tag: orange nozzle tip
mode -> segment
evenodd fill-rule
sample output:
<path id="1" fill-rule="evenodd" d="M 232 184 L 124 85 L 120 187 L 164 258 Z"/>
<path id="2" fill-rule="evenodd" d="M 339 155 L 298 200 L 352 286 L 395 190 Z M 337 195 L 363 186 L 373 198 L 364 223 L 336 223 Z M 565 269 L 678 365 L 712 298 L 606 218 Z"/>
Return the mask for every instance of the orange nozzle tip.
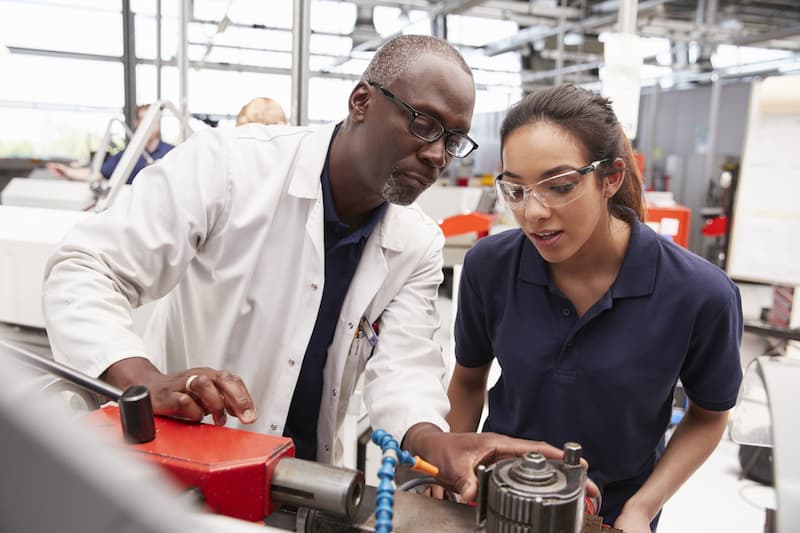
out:
<path id="1" fill-rule="evenodd" d="M 434 477 L 438 476 L 439 470 L 437 467 L 425 461 L 418 456 L 415 456 L 415 463 L 413 467 L 412 465 L 412 470 L 424 473 L 430 475 Z"/>

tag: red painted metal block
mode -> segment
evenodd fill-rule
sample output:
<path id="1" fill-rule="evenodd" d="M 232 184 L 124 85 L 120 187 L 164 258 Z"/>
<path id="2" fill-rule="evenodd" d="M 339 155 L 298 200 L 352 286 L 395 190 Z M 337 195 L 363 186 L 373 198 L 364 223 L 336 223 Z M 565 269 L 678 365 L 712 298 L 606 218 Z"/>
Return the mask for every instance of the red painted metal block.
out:
<path id="1" fill-rule="evenodd" d="M 250 521 L 261 521 L 273 511 L 270 494 L 272 471 L 281 457 L 294 457 L 294 447 L 291 439 L 206 424 L 191 423 L 160 417 L 155 418 L 155 439 L 145 444 L 128 444 L 124 442 L 118 407 L 108 406 L 84 416 L 84 420 L 90 425 L 107 431 L 122 445 L 126 446 L 142 458 L 161 467 L 186 488 L 196 487 L 202 491 L 207 506 L 217 513 Z"/>

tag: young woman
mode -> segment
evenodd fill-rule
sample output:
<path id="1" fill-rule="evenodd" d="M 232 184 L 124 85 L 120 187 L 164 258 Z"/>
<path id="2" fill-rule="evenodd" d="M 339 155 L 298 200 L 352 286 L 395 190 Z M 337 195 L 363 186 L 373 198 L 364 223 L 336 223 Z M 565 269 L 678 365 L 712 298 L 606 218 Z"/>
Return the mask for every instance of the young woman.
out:
<path id="1" fill-rule="evenodd" d="M 496 179 L 497 189 L 521 227 L 480 240 L 464 260 L 455 330 L 457 365 L 449 388 L 451 432 L 476 431 L 481 416 L 490 364 L 496 357 L 503 373 L 488 395 L 489 413 L 483 430 L 544 441 L 559 447 L 566 441 L 579 441 L 603 498 L 601 513 L 607 523 L 630 533 L 654 532 L 661 506 L 713 451 L 725 430 L 728 410 L 734 406 L 741 378 L 739 353 L 742 325 L 739 291 L 720 269 L 662 237 L 645 225 L 640 178 L 629 144 L 608 101 L 576 86 L 565 85 L 534 92 L 511 109 L 501 128 L 502 172 Z M 664 450 L 674 388 L 679 378 L 690 400 L 688 410 Z"/>

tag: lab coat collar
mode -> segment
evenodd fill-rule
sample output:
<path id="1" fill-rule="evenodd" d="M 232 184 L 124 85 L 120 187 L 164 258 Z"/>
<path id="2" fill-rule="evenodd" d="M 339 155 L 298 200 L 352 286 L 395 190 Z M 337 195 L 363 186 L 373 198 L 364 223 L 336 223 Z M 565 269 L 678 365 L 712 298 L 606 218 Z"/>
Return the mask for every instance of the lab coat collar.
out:
<path id="1" fill-rule="evenodd" d="M 315 199 L 320 198 L 321 191 L 320 178 L 328 151 L 328 150 L 336 123 L 332 123 L 322 127 L 310 129 L 308 135 L 303 139 L 290 180 L 288 194 L 301 198 Z"/>
<path id="2" fill-rule="evenodd" d="M 403 231 L 402 224 L 398 211 L 402 209 L 410 209 L 403 207 L 389 204 L 377 229 L 377 236 L 379 239 L 379 243 L 382 248 L 398 252 L 402 252 L 405 247 L 405 242 L 407 238 L 406 232 Z"/>
<path id="3" fill-rule="evenodd" d="M 332 123 L 322 127 L 311 129 L 309 133 L 303 140 L 291 178 L 288 190 L 289 195 L 298 197 L 318 200 L 321 209 L 322 201 L 322 194 L 320 178 L 336 124 Z M 408 208 L 390 204 L 378 225 L 373 231 L 374 238 L 378 239 L 377 243 L 382 248 L 401 253 L 405 247 L 406 236 L 403 231 L 399 211 Z"/>

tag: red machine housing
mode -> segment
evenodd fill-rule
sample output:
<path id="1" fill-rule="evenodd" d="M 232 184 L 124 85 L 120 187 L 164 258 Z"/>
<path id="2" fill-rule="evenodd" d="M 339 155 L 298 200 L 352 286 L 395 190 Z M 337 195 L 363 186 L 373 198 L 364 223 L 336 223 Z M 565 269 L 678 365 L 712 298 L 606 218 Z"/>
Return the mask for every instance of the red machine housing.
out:
<path id="1" fill-rule="evenodd" d="M 281 458 L 294 456 L 294 446 L 291 439 L 206 424 L 191 423 L 155 416 L 155 439 L 145 444 L 129 444 L 124 442 L 119 413 L 117 406 L 108 406 L 84 416 L 90 426 L 99 428 L 146 460 L 159 466 L 186 488 L 196 487 L 202 492 L 207 506 L 217 513 L 250 521 L 263 521 L 273 510 L 270 492 L 272 474 L 276 464 Z"/>

